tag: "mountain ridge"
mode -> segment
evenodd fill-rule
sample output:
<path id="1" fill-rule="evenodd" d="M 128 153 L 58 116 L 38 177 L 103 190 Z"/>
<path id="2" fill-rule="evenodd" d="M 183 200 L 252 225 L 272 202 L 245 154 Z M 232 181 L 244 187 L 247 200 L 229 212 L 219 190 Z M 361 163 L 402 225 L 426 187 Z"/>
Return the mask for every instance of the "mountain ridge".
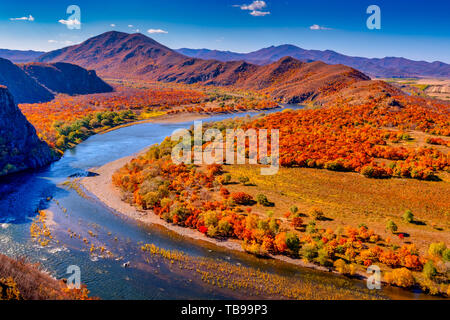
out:
<path id="1" fill-rule="evenodd" d="M 177 52 L 191 57 L 195 57 L 205 59 L 215 59 L 223 61 L 227 61 L 244 60 L 248 62 L 263 65 L 273 62 L 284 56 L 291 56 L 303 62 L 322 61 L 328 64 L 343 64 L 359 70 L 373 77 L 423 77 L 427 76 L 432 77 L 450 77 L 450 65 L 440 61 L 429 62 L 425 61 L 418 61 L 400 57 L 369 58 L 345 55 L 332 50 L 307 50 L 291 44 L 286 44 L 278 46 L 272 46 L 248 53 L 238 53 L 230 51 L 225 51 L 205 49 L 194 49 L 184 48 L 176 49 Z"/>
<path id="2" fill-rule="evenodd" d="M 206 60 L 188 57 L 176 52 L 148 37 L 139 33 L 129 34 L 121 32 L 110 31 L 89 39 L 80 44 L 60 49 L 43 55 L 38 60 L 46 63 L 65 62 L 77 64 L 85 68 L 96 70 L 98 74 L 104 77 L 121 78 L 125 77 L 151 81 L 176 82 L 180 83 L 223 86 L 232 86 L 244 89 L 259 91 L 286 102 L 305 102 L 322 99 L 326 94 L 331 94 L 337 89 L 358 81 L 370 81 L 369 77 L 357 70 L 343 65 L 328 65 L 322 62 L 305 63 L 290 57 L 283 57 L 273 63 L 261 66 L 243 61 L 235 61 L 223 62 L 216 60 Z"/>
<path id="3" fill-rule="evenodd" d="M 0 58 L 3 58 L 11 61 L 14 63 L 25 63 L 32 62 L 37 59 L 37 58 L 43 54 L 45 54 L 46 53 L 42 51 L 26 50 L 20 50 L 4 49 L 0 49 Z"/>

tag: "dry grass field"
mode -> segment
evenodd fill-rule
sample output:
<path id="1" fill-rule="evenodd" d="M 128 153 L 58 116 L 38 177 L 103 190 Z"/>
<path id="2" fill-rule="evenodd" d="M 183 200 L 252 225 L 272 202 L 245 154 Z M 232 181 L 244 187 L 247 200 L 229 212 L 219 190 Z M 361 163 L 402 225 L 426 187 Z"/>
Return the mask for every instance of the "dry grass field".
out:
<path id="1" fill-rule="evenodd" d="M 274 215 L 282 218 L 291 206 L 295 205 L 306 215 L 314 208 L 320 208 L 328 219 L 319 223 L 323 227 L 330 227 L 334 229 L 350 225 L 354 227 L 364 224 L 384 236 L 393 238 L 392 242 L 412 242 L 416 244 L 421 252 L 425 252 L 430 243 L 442 241 L 449 244 L 450 236 L 449 230 L 450 224 L 450 181 L 422 181 L 411 179 L 369 179 L 357 173 L 348 173 L 306 168 L 281 168 L 277 174 L 272 176 L 262 176 L 257 166 L 249 165 L 233 165 L 224 167 L 231 174 L 233 183 L 226 187 L 231 191 L 243 191 L 255 197 L 261 193 L 266 195 L 269 200 L 274 203 L 274 207 L 264 207 L 258 204 L 253 208 L 253 212 L 263 214 L 273 210 Z M 385 230 L 386 222 L 391 219 L 399 226 L 399 231 L 410 235 L 401 241 Z M 412 210 L 416 223 L 407 223 L 402 221 L 402 216 L 406 210 Z M 248 177 L 251 181 L 245 186 L 237 181 L 243 176 Z M 312 218 L 304 217 L 305 222 Z"/>

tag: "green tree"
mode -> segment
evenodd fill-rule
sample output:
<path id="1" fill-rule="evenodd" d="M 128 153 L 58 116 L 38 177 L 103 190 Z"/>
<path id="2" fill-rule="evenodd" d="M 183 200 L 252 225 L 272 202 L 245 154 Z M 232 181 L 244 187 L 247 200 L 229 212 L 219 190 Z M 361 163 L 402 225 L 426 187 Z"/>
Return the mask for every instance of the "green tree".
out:
<path id="1" fill-rule="evenodd" d="M 406 210 L 402 217 L 403 220 L 408 223 L 412 223 L 414 220 L 414 216 L 411 210 Z"/>
<path id="2" fill-rule="evenodd" d="M 424 266 L 423 269 L 423 273 L 425 277 L 429 279 L 433 279 L 437 274 L 437 271 L 434 265 L 433 261 L 429 260 Z"/>
<path id="3" fill-rule="evenodd" d="M 395 233 L 398 229 L 398 228 L 394 221 L 390 220 L 389 220 L 386 225 L 386 229 L 392 233 Z"/>

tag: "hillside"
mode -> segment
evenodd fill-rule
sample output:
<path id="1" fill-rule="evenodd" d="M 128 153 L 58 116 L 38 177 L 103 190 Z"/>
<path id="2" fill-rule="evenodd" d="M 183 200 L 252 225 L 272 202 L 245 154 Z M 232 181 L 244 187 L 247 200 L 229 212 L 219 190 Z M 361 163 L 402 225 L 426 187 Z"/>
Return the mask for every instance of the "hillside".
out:
<path id="1" fill-rule="evenodd" d="M 371 76 L 376 77 L 450 77 L 450 65 L 442 62 L 436 61 L 431 63 L 424 61 L 416 61 L 400 57 L 371 58 L 355 57 L 344 55 L 331 50 L 306 50 L 293 45 L 282 45 L 278 46 L 272 46 L 248 53 L 238 53 L 227 51 L 223 51 L 203 49 L 192 49 L 182 48 L 175 51 L 190 57 L 205 59 L 215 59 L 226 62 L 231 61 L 244 60 L 248 62 L 263 65 L 276 61 L 285 56 L 290 56 L 304 62 L 321 61 L 330 64 L 343 64 L 359 70 Z"/>
<path id="2" fill-rule="evenodd" d="M 12 259 L 0 253 L 0 300 L 89 300 L 93 299 L 88 296 L 89 292 L 84 286 L 79 289 L 68 289 L 64 281 L 56 280 L 44 271 L 40 270 L 38 266 L 21 260 Z"/>
<path id="3" fill-rule="evenodd" d="M 38 61 L 47 63 L 62 62 L 68 62 L 80 65 L 85 68 L 97 70 L 98 74 L 105 77 L 141 79 L 145 80 L 221 86 L 233 86 L 244 89 L 258 91 L 269 94 L 273 97 L 288 102 L 320 101 L 323 97 L 328 96 L 355 82 L 371 79 L 355 69 L 341 65 L 328 65 L 321 62 L 305 63 L 289 57 L 284 57 L 275 62 L 263 66 L 240 61 L 222 62 L 215 60 L 205 60 L 187 57 L 168 48 L 141 34 L 130 34 L 118 32 L 107 32 L 77 45 L 50 52 L 40 57 Z"/>
<path id="4" fill-rule="evenodd" d="M 64 63 L 49 64 L 35 63 L 15 65 L 11 61 L 0 58 L 0 84 L 7 87 L 17 103 L 33 103 L 46 102 L 52 100 L 57 93 L 74 94 L 84 94 L 95 93 L 110 92 L 114 89 L 107 84 L 96 75 L 95 71 L 87 70 L 75 65 Z"/>
<path id="5" fill-rule="evenodd" d="M 29 50 L 26 51 L 18 50 L 0 49 L 0 58 L 3 58 L 11 61 L 14 63 L 26 63 L 35 61 L 38 57 L 45 53 L 46 52 Z"/>
<path id="6" fill-rule="evenodd" d="M 50 149 L 47 144 L 39 139 L 33 126 L 29 123 L 25 117 L 15 104 L 12 96 L 6 87 L 0 85 L 0 176 L 22 170 L 41 167 L 46 165 L 57 158 Z"/>
<path id="7" fill-rule="evenodd" d="M 106 83 L 97 76 L 95 71 L 91 70 L 87 70 L 73 64 L 65 63 L 44 64 L 42 63 L 31 63 L 29 64 L 21 65 L 21 67 L 26 73 L 48 89 L 56 93 L 63 93 L 71 95 L 78 94 L 87 94 L 107 92 L 113 91 L 113 88 Z"/>
<path id="8" fill-rule="evenodd" d="M 18 103 L 32 103 L 49 101 L 55 98 L 53 94 L 28 75 L 19 67 L 8 60 L 0 58 L 0 85 L 6 86 L 14 97 L 14 100 Z"/>

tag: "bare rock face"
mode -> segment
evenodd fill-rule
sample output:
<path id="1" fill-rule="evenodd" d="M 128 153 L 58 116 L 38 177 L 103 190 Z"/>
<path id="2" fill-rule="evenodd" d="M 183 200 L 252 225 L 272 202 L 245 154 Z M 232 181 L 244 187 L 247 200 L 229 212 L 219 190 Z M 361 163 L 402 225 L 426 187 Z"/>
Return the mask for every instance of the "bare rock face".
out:
<path id="1" fill-rule="evenodd" d="M 15 104 L 12 96 L 6 87 L 0 85 L 0 176 L 28 169 L 35 169 L 44 166 L 57 159 L 57 156 L 44 141 L 40 140 L 37 135 L 35 129 L 27 120 L 20 110 Z"/>

